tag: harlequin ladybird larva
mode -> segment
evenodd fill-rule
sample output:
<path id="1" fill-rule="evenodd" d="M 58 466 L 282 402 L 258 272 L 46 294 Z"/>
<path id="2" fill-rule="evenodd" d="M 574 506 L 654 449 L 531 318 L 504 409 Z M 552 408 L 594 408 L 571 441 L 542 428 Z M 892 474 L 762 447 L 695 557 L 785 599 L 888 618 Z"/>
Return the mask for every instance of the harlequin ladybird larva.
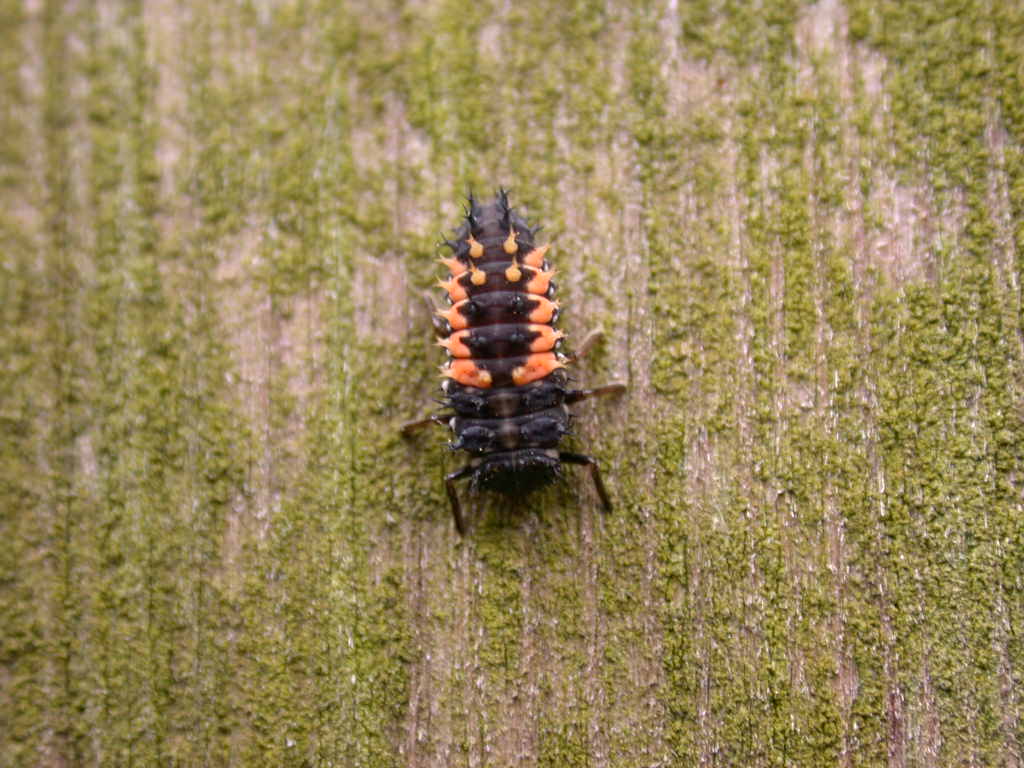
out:
<path id="1" fill-rule="evenodd" d="M 564 367 L 581 356 L 598 335 L 589 336 L 574 357 L 561 354 L 562 332 L 554 328 L 558 313 L 552 269 L 547 259 L 548 245 L 535 245 L 536 231 L 509 204 L 506 190 L 500 190 L 492 203 L 480 204 L 470 194 L 464 222 L 444 244 L 452 250 L 452 257 L 440 259 L 451 275 L 440 284 L 447 294 L 448 306 L 437 310 L 437 330 L 445 336 L 437 342 L 448 351 L 448 359 L 442 369 L 445 412 L 404 425 L 405 434 L 432 422 L 449 426 L 455 437 L 448 447 L 470 453 L 470 463 L 445 477 L 457 532 L 465 534 L 465 524 L 455 486 L 459 480 L 469 478 L 472 490 L 483 489 L 522 496 L 559 478 L 562 464 L 587 465 L 605 510 L 612 508 L 596 462 L 591 456 L 557 450 L 560 440 L 569 431 L 570 417 L 567 406 L 593 396 L 621 393 L 626 388 L 618 383 L 595 389 L 569 389 Z"/>

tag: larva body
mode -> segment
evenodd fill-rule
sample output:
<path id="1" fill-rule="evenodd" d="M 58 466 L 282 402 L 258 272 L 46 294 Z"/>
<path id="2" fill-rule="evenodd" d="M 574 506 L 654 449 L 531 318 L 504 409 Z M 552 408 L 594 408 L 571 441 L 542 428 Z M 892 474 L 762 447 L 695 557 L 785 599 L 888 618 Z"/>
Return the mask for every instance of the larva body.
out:
<path id="1" fill-rule="evenodd" d="M 448 425 L 454 434 L 450 448 L 470 453 L 470 463 L 447 477 L 447 487 L 458 532 L 466 530 L 453 483 L 468 476 L 472 487 L 514 495 L 525 494 L 558 478 L 562 463 L 588 464 L 605 507 L 611 507 L 593 458 L 559 451 L 557 446 L 570 427 L 569 404 L 594 394 L 607 394 L 623 390 L 618 384 L 598 390 L 568 390 L 564 368 L 569 359 L 558 351 L 564 334 L 555 328 L 558 313 L 552 269 L 547 259 L 548 246 L 535 244 L 535 231 L 510 207 L 507 195 L 502 189 L 491 203 L 479 204 L 471 197 L 464 221 L 446 245 L 454 252 L 442 260 L 450 274 L 441 284 L 447 295 L 448 305 L 437 312 L 444 337 L 437 342 L 448 351 L 448 360 L 442 368 L 444 404 L 451 411 L 431 419 Z"/>

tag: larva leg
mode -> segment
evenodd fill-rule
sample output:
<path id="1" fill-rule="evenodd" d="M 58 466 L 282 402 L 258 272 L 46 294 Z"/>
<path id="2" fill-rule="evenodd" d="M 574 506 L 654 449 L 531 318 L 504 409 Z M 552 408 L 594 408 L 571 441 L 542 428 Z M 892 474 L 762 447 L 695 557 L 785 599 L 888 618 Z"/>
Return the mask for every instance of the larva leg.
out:
<path id="1" fill-rule="evenodd" d="M 447 335 L 450 329 L 448 328 L 445 320 L 437 314 L 441 307 L 438 303 L 435 296 L 430 291 L 423 291 L 422 296 L 435 331 L 442 336 Z"/>
<path id="2" fill-rule="evenodd" d="M 603 337 L 603 331 L 599 329 L 595 329 L 588 333 L 583 339 L 574 352 L 568 355 L 568 363 L 576 362 L 583 358 Z"/>
<path id="3" fill-rule="evenodd" d="M 616 395 L 625 392 L 627 388 L 622 384 L 616 383 L 592 389 L 571 390 L 566 393 L 565 400 L 566 405 L 570 405 L 592 397 L 598 397 Z"/>
<path id="4" fill-rule="evenodd" d="M 443 426 L 447 425 L 450 415 L 434 414 L 403 424 L 400 430 L 402 435 L 406 437 L 419 431 L 432 423 Z M 436 314 L 439 306 L 434 296 L 429 291 L 425 291 L 421 294 L 436 332 L 443 335 L 447 335 L 448 329 L 445 320 Z"/>
<path id="5" fill-rule="evenodd" d="M 447 475 L 445 479 L 447 492 L 450 502 L 456 528 L 461 537 L 465 535 L 465 525 L 455 487 L 456 482 L 470 475 L 475 469 L 468 465 L 460 469 Z"/>
<path id="6" fill-rule="evenodd" d="M 446 426 L 450 415 L 439 414 L 435 414 L 424 417 L 420 419 L 404 423 L 400 429 L 402 436 L 407 437 L 432 424 Z"/>
<path id="7" fill-rule="evenodd" d="M 559 452 L 559 460 L 564 463 L 588 466 L 596 489 L 606 512 L 612 512 L 612 505 L 608 494 L 603 482 L 597 462 L 593 457 L 585 455 L 565 452 Z"/>

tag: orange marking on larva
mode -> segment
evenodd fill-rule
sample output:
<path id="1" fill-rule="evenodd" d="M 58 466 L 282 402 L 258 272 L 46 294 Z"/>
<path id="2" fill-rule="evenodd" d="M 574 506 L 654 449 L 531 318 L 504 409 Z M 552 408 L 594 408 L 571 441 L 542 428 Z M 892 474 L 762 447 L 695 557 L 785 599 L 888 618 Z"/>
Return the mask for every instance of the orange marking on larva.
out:
<path id="1" fill-rule="evenodd" d="M 490 388 L 492 381 L 491 374 L 486 370 L 478 367 L 471 359 L 453 359 L 449 367 L 442 369 L 442 375 L 451 378 L 464 385 L 482 388 Z"/>
<path id="2" fill-rule="evenodd" d="M 459 276 L 467 270 L 467 266 L 456 258 L 440 258 L 439 261 L 447 267 L 453 276 Z"/>
<path id="3" fill-rule="evenodd" d="M 522 272 L 514 258 L 512 263 L 505 271 L 506 280 L 511 283 L 518 282 L 522 277 Z"/>
<path id="4" fill-rule="evenodd" d="M 517 387 L 545 377 L 557 369 L 564 367 L 564 363 L 558 360 L 553 352 L 544 352 L 530 355 L 524 364 L 514 369 L 512 373 L 513 382 Z"/>
<path id="5" fill-rule="evenodd" d="M 473 285 L 480 286 L 484 285 L 486 282 L 486 273 L 483 271 L 473 267 L 471 271 L 471 275 L 470 279 Z"/>
<path id="6" fill-rule="evenodd" d="M 526 288 L 527 292 L 538 295 L 542 295 L 546 293 L 549 287 L 550 281 L 555 273 L 555 269 L 548 271 L 538 271 L 532 279 L 527 283 Z"/>
<path id="7" fill-rule="evenodd" d="M 528 325 L 529 332 L 537 333 L 538 337 L 531 342 L 530 347 L 530 352 L 545 352 L 553 349 L 558 340 L 564 337 L 564 333 L 560 330 L 556 330 L 547 325 Z"/>
<path id="8" fill-rule="evenodd" d="M 546 252 L 550 249 L 550 244 L 546 244 L 535 248 L 528 253 L 524 259 L 524 263 L 529 266 L 539 269 L 542 268 Z"/>
<path id="9" fill-rule="evenodd" d="M 453 277 L 447 281 L 439 280 L 439 284 L 449 295 L 453 302 L 458 302 L 466 299 L 468 295 L 465 288 L 459 282 L 457 277 Z"/>
<path id="10" fill-rule="evenodd" d="M 483 245 L 474 239 L 471 233 L 466 242 L 470 245 L 469 254 L 472 258 L 477 259 L 483 255 L 484 251 Z"/>
<path id="11" fill-rule="evenodd" d="M 503 247 L 506 253 L 510 254 L 515 254 L 518 250 L 518 245 L 516 241 L 516 234 L 514 229 L 511 229 L 507 238 L 504 242 Z"/>
<path id="12" fill-rule="evenodd" d="M 434 312 L 439 316 L 445 319 L 453 330 L 460 330 L 468 327 L 468 320 L 459 311 L 459 307 L 463 306 L 465 302 L 460 302 L 446 309 L 438 309 Z"/>
<path id="13" fill-rule="evenodd" d="M 448 338 L 438 340 L 437 344 L 447 349 L 452 356 L 458 358 L 468 358 L 472 356 L 470 351 L 463 339 L 471 332 L 467 330 L 451 334 Z"/>
<path id="14" fill-rule="evenodd" d="M 532 299 L 540 304 L 534 309 L 533 309 L 527 318 L 531 323 L 547 323 L 551 322 L 555 312 L 558 308 L 558 304 L 541 296 L 537 296 Z"/>

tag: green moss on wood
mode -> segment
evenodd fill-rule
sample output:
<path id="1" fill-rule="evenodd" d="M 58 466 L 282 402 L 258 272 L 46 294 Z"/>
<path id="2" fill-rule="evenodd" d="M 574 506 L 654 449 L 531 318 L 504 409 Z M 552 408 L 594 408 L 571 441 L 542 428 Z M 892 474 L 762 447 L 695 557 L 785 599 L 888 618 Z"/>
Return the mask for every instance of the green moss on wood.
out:
<path id="1" fill-rule="evenodd" d="M 333 3 L 194 5 L 171 20 L 156 6 L 0 6 L 0 20 L 18 55 L 0 53 L 0 95 L 19 107 L 0 116 L 1 353 L 10 372 L 0 386 L 2 532 L 2 749 L 17 764 L 469 764 L 620 765 L 713 761 L 758 765 L 904 762 L 998 763 L 1019 752 L 1020 579 L 1021 231 L 1020 21 L 1016 10 L 942 4 L 644 3 L 632 7 L 454 2 L 337 8 Z M 622 377 L 632 386 L 627 399 L 580 406 L 575 443 L 599 456 L 617 507 L 601 515 L 584 472 L 521 505 L 466 494 L 473 531 L 464 541 L 453 533 L 441 478 L 456 465 L 438 432 L 403 442 L 395 427 L 430 406 L 439 358 L 418 293 L 433 281 L 436 231 L 453 225 L 467 185 L 484 195 L 501 183 L 554 236 L 566 327 L 574 338 L 603 324 L 606 342 L 575 371 L 584 385 Z M 908 226 L 906 199 L 922 213 Z"/>

